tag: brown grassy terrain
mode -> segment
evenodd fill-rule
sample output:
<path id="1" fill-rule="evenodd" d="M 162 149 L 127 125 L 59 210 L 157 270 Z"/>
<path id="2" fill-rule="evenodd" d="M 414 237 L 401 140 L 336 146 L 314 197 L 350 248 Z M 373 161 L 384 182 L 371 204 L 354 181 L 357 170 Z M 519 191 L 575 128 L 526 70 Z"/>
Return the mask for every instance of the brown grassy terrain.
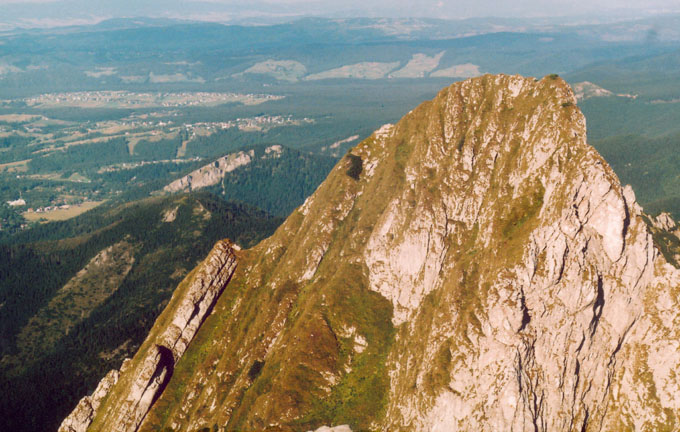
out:
<path id="1" fill-rule="evenodd" d="M 29 221 L 38 221 L 43 218 L 48 221 L 60 221 L 69 219 L 77 216 L 102 204 L 105 201 L 90 201 L 80 204 L 72 205 L 67 209 L 59 209 L 43 212 L 24 212 L 22 215 Z"/>
<path id="2" fill-rule="evenodd" d="M 26 172 L 28 169 L 27 164 L 32 160 L 30 159 L 26 160 L 0 164 L 0 172 L 14 173 L 15 172 Z"/>

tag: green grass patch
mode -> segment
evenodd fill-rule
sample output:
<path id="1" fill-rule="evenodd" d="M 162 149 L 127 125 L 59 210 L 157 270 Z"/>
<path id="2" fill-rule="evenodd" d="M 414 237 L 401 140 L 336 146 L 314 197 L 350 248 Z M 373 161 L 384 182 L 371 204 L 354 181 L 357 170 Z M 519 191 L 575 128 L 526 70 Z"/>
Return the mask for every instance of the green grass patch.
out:
<path id="1" fill-rule="evenodd" d="M 545 192 L 543 185 L 537 181 L 537 185 L 532 193 L 523 193 L 520 198 L 514 201 L 507 216 L 506 216 L 502 226 L 502 233 L 504 238 L 509 239 L 517 235 L 525 224 L 539 213 L 543 205 L 543 199 Z"/>
<path id="2" fill-rule="evenodd" d="M 451 352 L 451 347 L 453 342 L 451 338 L 449 338 L 439 348 L 433 359 L 431 370 L 426 375 L 424 379 L 424 385 L 431 395 L 436 395 L 437 391 L 448 386 L 451 378 L 451 371 L 453 364 L 453 360 Z"/>

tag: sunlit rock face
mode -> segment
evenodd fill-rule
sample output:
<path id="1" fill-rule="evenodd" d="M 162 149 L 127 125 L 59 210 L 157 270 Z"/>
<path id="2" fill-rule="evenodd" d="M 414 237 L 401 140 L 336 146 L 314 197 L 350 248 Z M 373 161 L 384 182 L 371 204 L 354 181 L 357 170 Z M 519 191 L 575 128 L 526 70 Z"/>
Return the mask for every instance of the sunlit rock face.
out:
<path id="1" fill-rule="evenodd" d="M 677 427 L 680 410 L 680 307 L 680 274 L 661 254 L 649 229 L 668 233 L 677 226 L 665 216 L 652 221 L 642 212 L 630 187 L 622 187 L 611 168 L 586 141 L 585 121 L 567 84 L 555 75 L 538 80 L 516 76 L 486 76 L 453 84 L 394 124 L 382 127 L 341 160 L 318 190 L 269 238 L 250 250 L 238 252 L 238 268 L 229 277 L 215 276 L 218 296 L 211 314 L 192 325 L 182 302 L 171 302 L 133 360 L 92 415 L 91 430 L 196 430 L 206 427 L 222 430 L 499 430 L 658 430 L 664 426 Z M 118 427 L 131 399 L 147 401 L 134 387 L 141 376 L 146 384 L 161 380 L 142 417 Z M 156 374 L 160 347 L 181 346 L 182 355 L 173 357 L 171 376 Z M 223 261 L 230 252 L 216 248 L 206 262 Z M 177 290 L 183 292 L 197 280 L 193 273 Z"/>

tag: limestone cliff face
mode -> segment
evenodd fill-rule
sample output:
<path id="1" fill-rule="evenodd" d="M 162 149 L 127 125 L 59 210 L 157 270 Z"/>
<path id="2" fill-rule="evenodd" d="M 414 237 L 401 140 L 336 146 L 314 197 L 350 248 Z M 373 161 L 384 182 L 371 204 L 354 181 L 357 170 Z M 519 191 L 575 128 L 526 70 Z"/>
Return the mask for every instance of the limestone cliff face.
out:
<path id="1" fill-rule="evenodd" d="M 386 125 L 352 150 L 304 205 L 294 212 L 272 237 L 239 255 L 239 267 L 193 338 L 177 338 L 170 317 L 182 310 L 177 302 L 170 304 L 146 343 L 98 407 L 91 430 L 192 430 L 215 426 L 222 430 L 305 430 L 347 424 L 353 429 L 453 431 L 457 430 L 678 430 L 680 426 L 680 272 L 663 257 L 652 235 L 676 227 L 667 217 L 651 221 L 641 210 L 630 187 L 622 187 L 609 166 L 586 142 L 585 121 L 568 86 L 559 78 L 530 79 L 517 76 L 485 76 L 452 85 L 393 125 Z M 164 336 L 170 332 L 187 353 L 172 358 L 173 369 L 163 377 L 149 372 L 160 353 L 153 345 L 169 347 Z M 148 398 L 141 389 L 154 379 L 166 382 Z M 129 407 L 141 400 L 148 401 L 141 416 Z M 210 261 L 225 253 L 216 248 Z"/>
<path id="2" fill-rule="evenodd" d="M 164 187 L 163 191 L 170 192 L 178 192 L 182 191 L 186 192 L 199 189 L 218 184 L 223 178 L 225 174 L 241 167 L 249 164 L 252 160 L 254 156 L 254 151 L 246 152 L 241 151 L 224 156 L 211 163 L 200 168 L 181 178 L 176 180 Z"/>
<path id="3" fill-rule="evenodd" d="M 162 189 L 166 192 L 188 192 L 219 184 L 222 181 L 226 174 L 248 165 L 258 158 L 262 160 L 279 158 L 285 150 L 281 145 L 271 145 L 263 149 L 263 154 L 257 156 L 254 150 L 235 152 L 219 158 L 213 162 L 202 167 L 172 182 Z"/>

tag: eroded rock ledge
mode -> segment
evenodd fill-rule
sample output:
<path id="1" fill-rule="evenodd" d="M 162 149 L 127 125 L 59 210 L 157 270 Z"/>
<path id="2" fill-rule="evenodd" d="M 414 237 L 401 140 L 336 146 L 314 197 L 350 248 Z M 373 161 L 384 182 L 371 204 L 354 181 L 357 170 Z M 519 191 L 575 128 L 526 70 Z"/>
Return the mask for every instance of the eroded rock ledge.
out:
<path id="1" fill-rule="evenodd" d="M 100 405 L 119 381 L 120 374 L 132 364 L 136 363 L 133 376 L 129 377 L 129 382 L 121 382 L 117 393 L 123 395 L 117 403 L 111 404 L 106 416 L 114 420 L 109 424 L 116 424 L 116 431 L 133 431 L 137 430 L 151 406 L 160 395 L 170 379 L 175 366 L 186 350 L 206 317 L 212 309 L 217 299 L 227 285 L 237 266 L 237 259 L 235 252 L 239 248 L 226 239 L 217 243 L 206 259 L 195 273 L 190 274 L 175 292 L 169 306 L 165 311 L 173 311 L 171 316 L 162 315 L 157 321 L 166 320 L 170 321 L 161 334 L 150 334 L 134 360 L 125 360 L 120 372 L 113 369 L 100 383 L 91 396 L 87 396 L 80 401 L 76 408 L 61 424 L 58 432 L 83 432 L 87 430 L 94 419 Z"/>

